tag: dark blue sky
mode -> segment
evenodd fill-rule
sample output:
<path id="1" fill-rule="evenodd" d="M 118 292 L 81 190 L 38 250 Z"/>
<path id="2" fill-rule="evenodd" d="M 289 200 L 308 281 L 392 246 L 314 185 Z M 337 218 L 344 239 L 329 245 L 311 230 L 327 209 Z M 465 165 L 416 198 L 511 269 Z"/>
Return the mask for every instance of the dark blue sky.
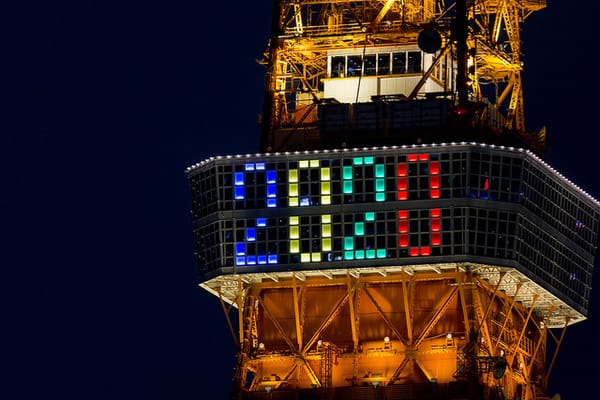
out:
<path id="1" fill-rule="evenodd" d="M 233 346 L 218 300 L 197 287 L 198 278 L 193 256 L 189 193 L 184 168 L 211 155 L 256 152 L 258 143 L 257 115 L 262 109 L 264 69 L 255 62 L 265 48 L 269 32 L 272 2 L 129 1 L 23 0 L 0 5 L 2 75 L 0 79 L 0 154 L 2 251 L 0 257 L 0 399 L 202 399 L 209 390 L 215 399 L 227 399 L 234 365 Z M 597 175 L 597 110 L 586 94 L 597 96 L 598 83 L 587 69 L 596 50 L 595 13 L 583 0 L 557 2 L 528 18 L 524 26 L 526 112 L 530 131 L 546 125 L 554 145 L 547 161 L 597 199 L 600 195 L 600 180 Z M 552 376 L 552 390 L 561 392 L 563 400 L 582 398 L 594 388 L 594 372 L 582 362 L 598 360 L 599 352 L 593 338 L 600 316 L 593 296 L 590 320 L 569 329 Z"/>

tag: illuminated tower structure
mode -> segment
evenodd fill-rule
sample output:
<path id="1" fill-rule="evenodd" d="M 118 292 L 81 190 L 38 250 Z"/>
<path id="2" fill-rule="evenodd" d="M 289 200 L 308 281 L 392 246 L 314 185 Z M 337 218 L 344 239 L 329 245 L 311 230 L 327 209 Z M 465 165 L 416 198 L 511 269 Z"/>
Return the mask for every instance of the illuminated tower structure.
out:
<path id="1" fill-rule="evenodd" d="M 489 0 L 448 2 L 428 0 L 344 1 L 274 1 L 272 34 L 263 61 L 266 66 L 265 99 L 260 154 L 212 157 L 189 168 L 196 253 L 202 276 L 200 286 L 219 298 L 238 347 L 232 394 L 237 399 L 546 399 L 548 379 L 566 328 L 587 318 L 595 256 L 600 204 L 544 162 L 545 131 L 527 133 L 524 118 L 520 28 L 525 17 L 546 6 L 544 1 Z M 237 320 L 231 318 L 231 309 L 237 310 Z"/>

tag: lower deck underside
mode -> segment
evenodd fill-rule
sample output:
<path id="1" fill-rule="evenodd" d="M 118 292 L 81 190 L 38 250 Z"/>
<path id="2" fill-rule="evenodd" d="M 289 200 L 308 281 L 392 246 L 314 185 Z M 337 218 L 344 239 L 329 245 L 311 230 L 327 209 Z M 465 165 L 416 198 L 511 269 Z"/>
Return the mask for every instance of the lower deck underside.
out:
<path id="1" fill-rule="evenodd" d="M 234 396 L 240 399 L 268 398 L 295 399 L 427 399 L 504 398 L 535 399 L 544 398 L 548 372 L 546 346 L 553 307 L 536 307 L 541 294 L 529 293 L 526 305 L 517 294 L 526 282 L 511 282 L 516 287 L 507 294 L 506 285 L 511 275 L 500 271 L 495 280 L 475 271 L 469 264 L 441 270 L 353 275 L 292 277 L 288 279 L 265 279 L 239 283 L 239 294 L 234 302 L 239 310 L 239 349 L 234 380 Z"/>

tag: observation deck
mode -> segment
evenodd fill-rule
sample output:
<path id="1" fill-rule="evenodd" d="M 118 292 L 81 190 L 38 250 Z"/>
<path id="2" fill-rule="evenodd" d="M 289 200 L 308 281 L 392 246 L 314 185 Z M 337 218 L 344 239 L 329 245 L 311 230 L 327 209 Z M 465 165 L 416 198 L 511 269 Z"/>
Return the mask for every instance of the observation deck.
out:
<path id="1" fill-rule="evenodd" d="M 596 247 L 600 203 L 527 150 L 471 143 L 440 144 L 214 157 L 189 168 L 188 173 L 193 195 L 193 219 L 198 261 L 203 276 L 201 286 L 233 304 L 240 279 L 245 282 L 271 280 L 284 285 L 293 278 L 303 280 L 307 277 L 368 276 L 385 277 L 396 274 L 469 270 L 544 315 L 550 328 L 582 321 L 587 315 Z"/>

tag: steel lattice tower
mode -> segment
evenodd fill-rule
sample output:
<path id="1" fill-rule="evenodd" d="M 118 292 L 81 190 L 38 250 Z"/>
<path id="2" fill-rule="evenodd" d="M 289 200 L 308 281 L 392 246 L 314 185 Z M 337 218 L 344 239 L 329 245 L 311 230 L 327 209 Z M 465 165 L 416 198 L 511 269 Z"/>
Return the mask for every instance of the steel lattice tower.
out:
<path id="1" fill-rule="evenodd" d="M 600 204 L 544 162 L 545 130 L 527 133 L 523 100 L 520 25 L 533 12 L 545 7 L 545 1 L 468 1 L 398 0 L 364 1 L 273 1 L 272 33 L 262 61 L 267 68 L 260 154 L 212 157 L 189 168 L 196 253 L 202 276 L 200 286 L 219 298 L 238 346 L 233 389 L 234 399 L 545 399 L 549 376 L 567 326 L 586 320 L 595 258 Z M 237 321 L 230 319 L 230 309 L 237 309 Z"/>

